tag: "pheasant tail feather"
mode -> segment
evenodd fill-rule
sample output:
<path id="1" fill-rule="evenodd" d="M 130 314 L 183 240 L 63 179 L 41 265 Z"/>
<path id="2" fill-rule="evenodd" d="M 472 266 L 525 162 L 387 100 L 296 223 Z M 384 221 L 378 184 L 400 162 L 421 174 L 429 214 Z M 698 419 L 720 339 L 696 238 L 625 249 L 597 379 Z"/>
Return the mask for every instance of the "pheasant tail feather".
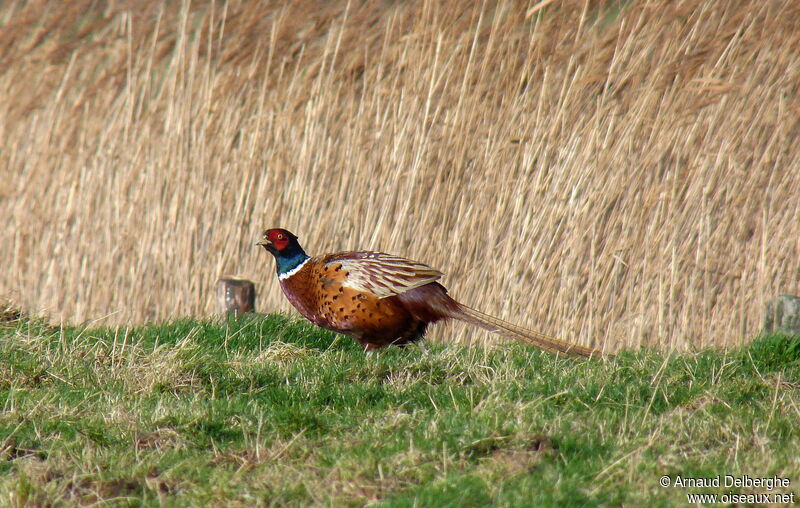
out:
<path id="1" fill-rule="evenodd" d="M 528 329 L 518 326 L 495 317 L 485 314 L 459 303 L 458 311 L 450 313 L 452 317 L 480 327 L 486 330 L 514 340 L 520 341 L 552 353 L 559 353 L 572 356 L 581 356 L 589 358 L 598 358 L 604 356 L 602 352 L 594 349 L 571 343 Z"/>

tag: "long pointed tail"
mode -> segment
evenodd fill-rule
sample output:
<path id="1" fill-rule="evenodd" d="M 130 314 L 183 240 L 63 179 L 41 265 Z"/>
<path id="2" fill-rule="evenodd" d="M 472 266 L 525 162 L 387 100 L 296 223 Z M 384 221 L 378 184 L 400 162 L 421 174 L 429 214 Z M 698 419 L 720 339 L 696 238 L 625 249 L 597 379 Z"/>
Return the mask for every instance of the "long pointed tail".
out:
<path id="1" fill-rule="evenodd" d="M 598 358 L 605 355 L 600 351 L 568 342 L 528 329 L 524 328 L 483 313 L 456 302 L 459 310 L 450 310 L 450 317 L 464 321 L 505 337 L 523 342 L 552 353 L 591 358 Z"/>

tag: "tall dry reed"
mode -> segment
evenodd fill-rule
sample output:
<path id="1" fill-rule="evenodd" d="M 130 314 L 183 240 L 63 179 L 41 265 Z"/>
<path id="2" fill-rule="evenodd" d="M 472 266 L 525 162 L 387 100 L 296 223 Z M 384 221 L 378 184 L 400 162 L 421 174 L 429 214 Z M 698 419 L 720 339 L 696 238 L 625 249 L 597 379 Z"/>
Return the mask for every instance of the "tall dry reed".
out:
<path id="1" fill-rule="evenodd" d="M 0 229 L 0 292 L 28 310 L 69 321 L 138 322 L 214 312 L 213 285 L 221 274 L 236 273 L 257 281 L 260 311 L 288 309 L 274 279 L 272 261 L 252 245 L 264 227 L 281 225 L 296 232 L 310 253 L 356 248 L 378 249 L 422 260 L 448 273 L 444 281 L 455 297 L 482 310 L 560 337 L 613 350 L 645 344 L 676 348 L 738 343 L 758 331 L 765 300 L 780 292 L 800 293 L 800 3 L 793 1 L 596 2 L 273 2 L 50 2 L 34 0 L 0 5 L 0 210 L 7 225 Z M 484 335 L 456 327 L 434 330 L 434 336 L 455 341 L 487 340 Z"/>

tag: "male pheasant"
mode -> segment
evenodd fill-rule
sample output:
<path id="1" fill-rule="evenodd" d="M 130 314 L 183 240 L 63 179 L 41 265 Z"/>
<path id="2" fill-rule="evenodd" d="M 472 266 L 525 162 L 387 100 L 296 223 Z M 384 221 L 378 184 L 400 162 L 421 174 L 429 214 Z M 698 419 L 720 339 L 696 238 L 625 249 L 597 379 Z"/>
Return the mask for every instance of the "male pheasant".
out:
<path id="1" fill-rule="evenodd" d="M 451 298 L 444 287 L 436 281 L 444 275 L 427 265 L 400 257 L 379 252 L 354 251 L 310 257 L 304 252 L 295 235 L 284 229 L 268 229 L 256 245 L 262 246 L 275 257 L 278 277 L 283 292 L 292 305 L 306 318 L 318 326 L 350 336 L 360 342 L 367 351 L 394 344 L 401 345 L 422 339 L 429 323 L 450 319 L 461 320 L 509 338 L 515 339 L 553 353 L 589 357 L 601 357 L 602 352 L 563 341 L 507 322 L 472 309 Z"/>

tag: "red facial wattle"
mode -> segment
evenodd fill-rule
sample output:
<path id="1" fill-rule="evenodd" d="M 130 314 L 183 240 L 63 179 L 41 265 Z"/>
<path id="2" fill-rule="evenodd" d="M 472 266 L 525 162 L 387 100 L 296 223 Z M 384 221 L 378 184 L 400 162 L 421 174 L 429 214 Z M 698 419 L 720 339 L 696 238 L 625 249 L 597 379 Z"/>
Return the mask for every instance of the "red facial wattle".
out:
<path id="1" fill-rule="evenodd" d="M 275 249 L 280 252 L 284 250 L 289 244 L 289 239 L 288 235 L 284 232 L 280 230 L 270 230 L 267 234 L 268 239 L 271 241 Z"/>

